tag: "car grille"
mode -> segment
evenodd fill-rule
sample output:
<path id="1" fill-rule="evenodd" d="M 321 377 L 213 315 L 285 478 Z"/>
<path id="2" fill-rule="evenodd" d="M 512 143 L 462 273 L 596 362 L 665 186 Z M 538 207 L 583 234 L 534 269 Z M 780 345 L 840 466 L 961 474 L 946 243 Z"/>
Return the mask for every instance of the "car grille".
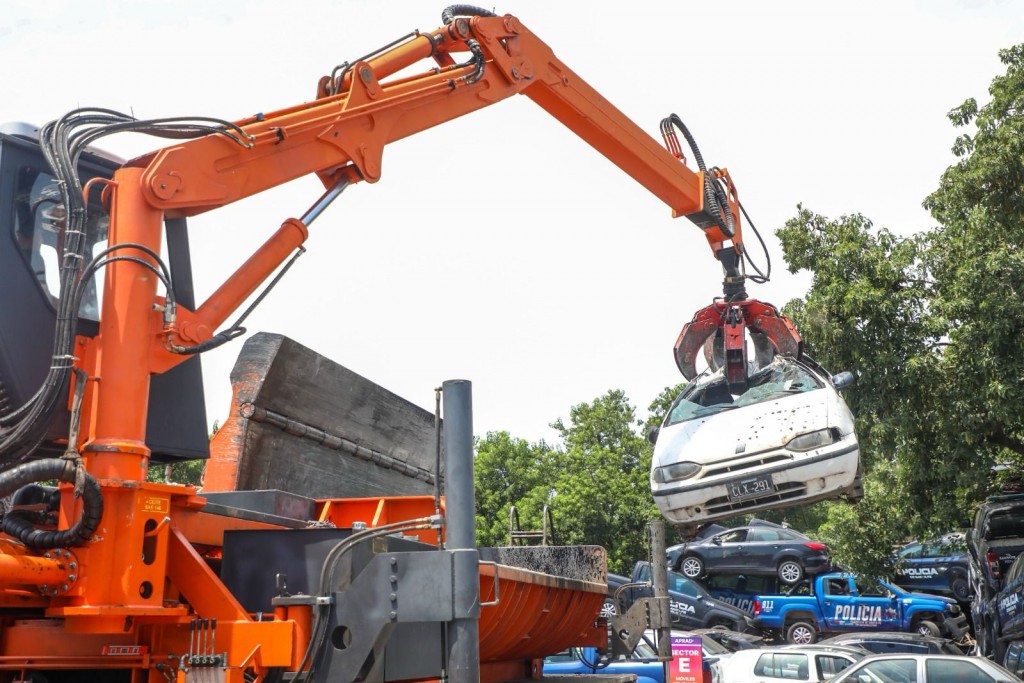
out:
<path id="1" fill-rule="evenodd" d="M 751 469 L 758 469 L 773 463 L 792 460 L 792 456 L 786 453 L 770 452 L 759 458 L 727 461 L 705 466 L 702 478 L 706 479 L 708 478 L 740 472 Z"/>
<path id="2" fill-rule="evenodd" d="M 760 506 L 767 503 L 776 503 L 806 496 L 807 486 L 801 482 L 788 482 L 778 484 L 775 491 L 769 494 L 762 496 L 733 501 L 724 496 L 709 500 L 705 505 L 706 511 L 711 514 L 737 512 L 756 506 Z"/>

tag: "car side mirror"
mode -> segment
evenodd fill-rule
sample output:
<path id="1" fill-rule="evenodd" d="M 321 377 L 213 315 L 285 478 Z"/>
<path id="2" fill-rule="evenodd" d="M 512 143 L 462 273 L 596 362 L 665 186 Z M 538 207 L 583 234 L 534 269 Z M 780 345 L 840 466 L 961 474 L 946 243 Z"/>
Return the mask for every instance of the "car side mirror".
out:
<path id="1" fill-rule="evenodd" d="M 721 537 L 712 537 L 712 542 L 717 545 L 721 545 L 723 541 Z"/>
<path id="2" fill-rule="evenodd" d="M 835 389 L 840 390 L 853 385 L 855 381 L 855 378 L 852 372 L 848 371 L 843 371 L 832 376 L 831 380 Z"/>
<path id="3" fill-rule="evenodd" d="M 653 445 L 656 443 L 660 430 L 660 426 L 654 426 L 648 431 L 647 438 L 649 442 Z"/>

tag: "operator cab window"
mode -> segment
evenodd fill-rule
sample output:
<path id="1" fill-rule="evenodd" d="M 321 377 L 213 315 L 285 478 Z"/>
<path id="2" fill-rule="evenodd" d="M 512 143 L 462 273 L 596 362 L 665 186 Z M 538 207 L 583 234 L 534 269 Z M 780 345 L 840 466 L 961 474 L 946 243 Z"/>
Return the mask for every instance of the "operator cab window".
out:
<path id="1" fill-rule="evenodd" d="M 60 269 L 65 247 L 66 211 L 58 185 L 51 174 L 30 166 L 22 166 L 17 169 L 13 229 L 14 241 L 25 262 L 51 303 L 58 301 L 61 295 Z M 87 215 L 85 255 L 86 263 L 106 246 L 109 217 L 99 202 L 100 186 L 93 186 Z M 83 318 L 99 320 L 99 296 L 102 286 L 102 268 L 87 286 L 79 313 Z"/>

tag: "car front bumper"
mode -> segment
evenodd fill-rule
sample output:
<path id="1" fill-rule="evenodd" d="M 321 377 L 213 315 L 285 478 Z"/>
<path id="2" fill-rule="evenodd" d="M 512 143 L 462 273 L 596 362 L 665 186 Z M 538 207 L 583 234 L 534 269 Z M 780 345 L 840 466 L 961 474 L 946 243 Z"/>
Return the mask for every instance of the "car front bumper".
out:
<path id="1" fill-rule="evenodd" d="M 754 469 L 746 469 L 738 474 L 656 485 L 651 488 L 656 504 L 666 518 L 675 524 L 692 525 L 736 515 L 776 507 L 781 503 L 795 504 L 812 502 L 838 495 L 849 489 L 856 483 L 859 463 L 859 445 L 854 441 L 837 443 L 836 448 L 811 456 L 799 456 L 781 463 Z M 735 500 L 729 498 L 730 485 L 767 474 L 771 474 L 774 490 L 763 495 Z"/>

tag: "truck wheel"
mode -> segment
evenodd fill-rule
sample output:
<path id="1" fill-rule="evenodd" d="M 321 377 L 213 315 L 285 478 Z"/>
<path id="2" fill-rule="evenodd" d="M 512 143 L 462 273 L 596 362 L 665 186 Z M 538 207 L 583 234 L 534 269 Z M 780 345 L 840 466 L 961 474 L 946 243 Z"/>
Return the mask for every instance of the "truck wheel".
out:
<path id="1" fill-rule="evenodd" d="M 692 555 L 687 555 L 681 560 L 680 570 L 683 575 L 691 579 L 699 579 L 704 575 L 705 569 L 704 563 L 699 557 Z"/>
<path id="2" fill-rule="evenodd" d="M 604 617 L 618 616 L 618 610 L 614 602 L 611 598 L 606 598 L 602 606 L 599 616 Z"/>
<path id="3" fill-rule="evenodd" d="M 961 602 L 967 602 L 971 596 L 971 589 L 968 580 L 966 576 L 958 573 L 952 579 L 950 583 L 950 589 L 954 597 Z"/>
<path id="4" fill-rule="evenodd" d="M 793 585 L 798 583 L 804 578 L 804 571 L 802 566 L 797 561 L 790 559 L 781 561 L 777 569 L 777 575 L 781 581 L 789 585 Z"/>
<path id="5" fill-rule="evenodd" d="M 796 621 L 787 626 L 785 632 L 785 641 L 791 644 L 806 645 L 813 644 L 817 639 L 817 629 L 815 625 L 808 621 Z"/>
<path id="6" fill-rule="evenodd" d="M 917 623 L 914 629 L 914 632 L 920 635 L 939 637 L 941 637 L 941 630 L 933 621 L 923 620 Z"/>

